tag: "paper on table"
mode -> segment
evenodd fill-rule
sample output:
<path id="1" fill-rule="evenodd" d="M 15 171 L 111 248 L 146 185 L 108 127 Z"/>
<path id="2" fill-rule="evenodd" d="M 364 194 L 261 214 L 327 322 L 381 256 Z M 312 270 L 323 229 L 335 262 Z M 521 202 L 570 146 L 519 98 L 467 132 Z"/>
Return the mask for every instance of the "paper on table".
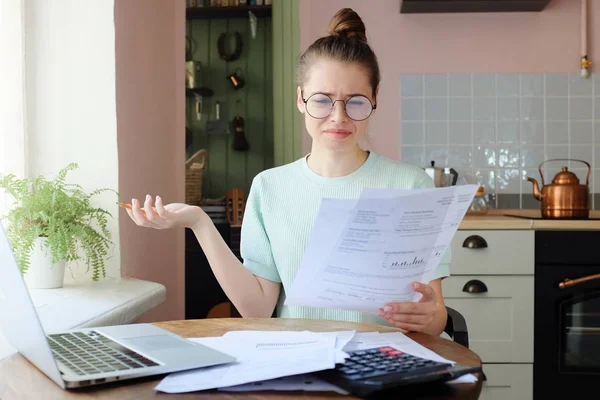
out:
<path id="1" fill-rule="evenodd" d="M 354 331 L 337 331 L 335 332 L 321 332 L 320 334 L 324 336 L 334 336 L 336 339 L 336 345 L 335 343 L 336 351 L 336 363 L 344 363 L 345 359 L 350 355 L 343 351 L 344 347 L 352 340 L 356 332 Z"/>
<path id="2" fill-rule="evenodd" d="M 403 334 L 399 332 L 380 333 L 378 332 L 365 332 L 363 333 L 356 333 L 343 349 L 346 352 L 386 346 L 392 347 L 412 355 L 440 362 L 455 364 L 455 362 L 444 358 Z M 262 381 L 222 388 L 219 390 L 228 391 L 264 391 L 268 390 L 279 391 L 291 391 L 295 390 L 312 391 L 334 391 L 343 394 L 348 394 L 348 392 L 334 385 L 328 383 L 311 374 L 304 374 L 300 375 L 283 377 L 266 381 Z M 477 378 L 473 374 L 469 374 L 448 382 L 449 384 L 477 382 Z"/>
<path id="3" fill-rule="evenodd" d="M 336 361 L 344 358 L 345 353 L 335 346 L 338 340 L 336 335 L 310 332 L 299 332 L 231 331 L 220 337 L 199 338 L 191 340 L 235 356 L 239 362 L 224 365 L 171 374 L 162 380 L 154 389 L 169 393 L 178 393 L 210 389 L 272 379 L 289 375 L 295 375 L 334 368 Z M 341 332 L 340 346 L 346 343 L 354 332 Z"/>
<path id="4" fill-rule="evenodd" d="M 361 311 L 376 314 L 385 303 L 415 301 L 421 296 L 412 289 L 412 283 L 418 281 L 427 283 L 441 260 L 469 206 L 477 189 L 477 185 L 463 185 L 437 189 L 403 190 L 365 189 L 358 200 L 323 199 L 301 264 L 292 286 L 286 295 L 285 304 Z"/>
<path id="5" fill-rule="evenodd" d="M 325 337 L 333 337 L 335 341 L 335 363 L 343 363 L 348 354 L 342 350 L 355 335 L 355 331 L 312 332 L 310 331 L 231 331 L 224 334 L 223 337 L 230 339 L 236 346 L 240 345 L 244 348 L 247 348 L 246 342 L 250 337 L 257 341 L 275 340 L 279 340 L 283 337 L 288 336 L 293 336 L 297 334 L 304 333 L 311 335 L 319 335 Z M 193 339 L 216 349 L 220 344 L 214 343 L 214 339 L 220 338 L 202 338 L 200 339 Z M 227 350 L 232 351 L 232 348 L 227 349 L 222 346 L 218 349 L 225 352 Z M 230 346 L 229 341 L 225 341 L 225 345 Z"/>
<path id="6" fill-rule="evenodd" d="M 476 380 L 478 380 L 476 376 L 472 374 L 466 374 L 454 380 L 446 382 L 450 384 L 469 383 L 473 383 L 478 381 Z"/>

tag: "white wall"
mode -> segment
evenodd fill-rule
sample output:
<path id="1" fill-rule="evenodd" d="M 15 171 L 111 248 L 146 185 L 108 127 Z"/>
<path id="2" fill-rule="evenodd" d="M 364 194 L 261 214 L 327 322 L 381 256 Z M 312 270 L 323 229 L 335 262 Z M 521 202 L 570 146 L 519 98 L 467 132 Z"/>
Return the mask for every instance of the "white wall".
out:
<path id="1" fill-rule="evenodd" d="M 118 189 L 118 166 L 115 85 L 115 49 L 114 0 L 26 0 L 25 22 L 26 30 L 26 65 L 28 144 L 28 156 L 27 165 L 30 175 L 53 174 L 70 162 L 78 162 L 79 169 L 69 174 L 69 182 L 81 184 L 85 190 L 90 191 L 100 188 Z M 116 194 L 107 194 L 97 198 L 94 204 L 108 210 L 114 217 L 109 224 L 115 246 L 111 249 L 112 257 L 106 261 L 107 276 L 120 277 L 120 265 L 118 211 Z M 86 274 L 83 265 L 71 265 L 76 279 L 91 279 L 91 273 Z"/>

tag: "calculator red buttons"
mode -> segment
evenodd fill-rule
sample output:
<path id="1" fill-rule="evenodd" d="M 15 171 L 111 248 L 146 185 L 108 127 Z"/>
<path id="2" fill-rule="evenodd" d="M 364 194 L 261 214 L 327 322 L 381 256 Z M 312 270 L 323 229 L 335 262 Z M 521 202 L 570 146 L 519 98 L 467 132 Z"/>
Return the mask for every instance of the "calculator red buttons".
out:
<path id="1" fill-rule="evenodd" d="M 384 353 L 388 353 L 392 351 L 397 351 L 396 349 L 389 347 L 383 347 L 379 349 L 380 351 L 380 352 Z"/>
<path id="2" fill-rule="evenodd" d="M 403 352 L 396 350 L 391 351 L 388 352 L 386 353 L 392 356 L 398 356 L 404 354 Z"/>

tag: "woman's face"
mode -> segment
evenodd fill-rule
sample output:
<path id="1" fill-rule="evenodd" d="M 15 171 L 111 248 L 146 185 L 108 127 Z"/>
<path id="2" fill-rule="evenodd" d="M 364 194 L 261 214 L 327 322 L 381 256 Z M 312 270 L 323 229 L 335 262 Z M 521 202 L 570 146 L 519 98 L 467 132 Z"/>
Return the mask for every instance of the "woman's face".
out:
<path id="1" fill-rule="evenodd" d="M 347 101 L 351 96 L 361 95 L 369 99 L 372 105 L 376 105 L 376 101 L 372 94 L 372 89 L 369 82 L 369 75 L 366 69 L 358 64 L 351 64 L 324 59 L 316 62 L 310 69 L 303 88 L 297 87 L 297 105 L 300 112 L 304 114 L 306 128 L 313 140 L 313 150 L 318 146 L 328 150 L 341 151 L 354 150 L 358 145 L 360 139 L 365 135 L 369 118 L 359 121 L 351 119 L 344 110 L 344 104 L 341 100 Z M 303 100 L 307 100 L 316 93 L 326 94 L 335 102 L 333 110 L 329 115 L 321 119 L 315 118 L 308 113 Z M 371 105 L 361 103 L 359 98 L 348 105 L 349 109 L 360 110 L 369 109 Z M 327 98 L 321 95 L 314 96 L 316 107 L 323 102 L 325 110 Z M 310 111 L 313 115 L 317 113 Z M 375 113 L 373 109 L 371 115 Z M 349 111 L 355 117 L 357 116 Z"/>

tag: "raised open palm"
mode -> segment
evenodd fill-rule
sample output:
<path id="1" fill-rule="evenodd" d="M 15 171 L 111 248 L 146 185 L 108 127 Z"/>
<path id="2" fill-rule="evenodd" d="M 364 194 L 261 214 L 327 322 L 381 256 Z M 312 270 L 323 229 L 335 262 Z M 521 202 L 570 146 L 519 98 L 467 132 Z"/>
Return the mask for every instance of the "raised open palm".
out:
<path id="1" fill-rule="evenodd" d="M 139 226 L 149 227 L 157 229 L 167 229 L 175 227 L 186 227 L 190 228 L 198 224 L 202 216 L 203 212 L 199 207 L 181 203 L 171 203 L 163 206 L 161 197 L 157 195 L 155 206 L 152 205 L 153 197 L 147 194 L 142 211 L 138 199 L 132 199 L 132 210 L 126 210 L 131 219 Z"/>

